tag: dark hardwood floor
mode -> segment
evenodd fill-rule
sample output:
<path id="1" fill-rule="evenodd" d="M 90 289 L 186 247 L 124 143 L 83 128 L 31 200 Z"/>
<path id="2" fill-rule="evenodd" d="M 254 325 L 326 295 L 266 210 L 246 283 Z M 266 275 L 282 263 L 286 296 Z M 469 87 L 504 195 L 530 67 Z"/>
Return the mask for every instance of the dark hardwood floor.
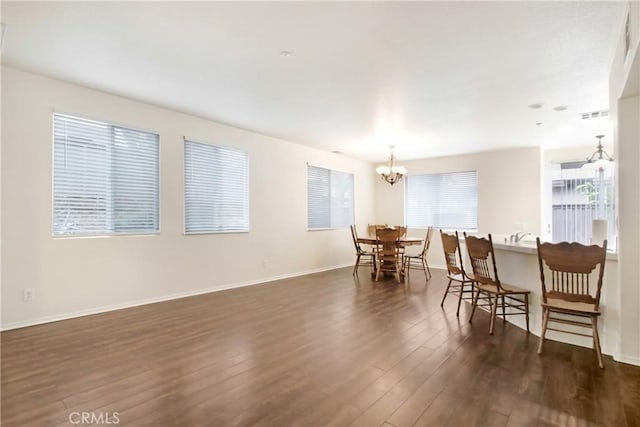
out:
<path id="1" fill-rule="evenodd" d="M 446 282 L 442 271 L 433 269 L 433 278 L 425 285 L 423 272 L 413 271 L 410 284 L 396 284 L 393 279 L 372 283 L 366 268 L 361 269 L 358 281 L 345 269 L 96 315 L 2 333 L 2 427 L 29 426 L 86 425 L 89 421 L 131 426 L 321 426 L 328 425 L 381 426 L 636 426 L 640 425 L 640 368 L 614 362 L 605 356 L 605 370 L 599 370 L 593 350 L 547 341 L 544 356 L 536 355 L 537 337 L 499 320 L 493 337 L 487 333 L 489 316 L 482 311 L 468 324 L 469 305 L 463 304 L 459 319 L 455 317 L 456 301 L 450 295 L 443 310 L 439 305 Z"/>

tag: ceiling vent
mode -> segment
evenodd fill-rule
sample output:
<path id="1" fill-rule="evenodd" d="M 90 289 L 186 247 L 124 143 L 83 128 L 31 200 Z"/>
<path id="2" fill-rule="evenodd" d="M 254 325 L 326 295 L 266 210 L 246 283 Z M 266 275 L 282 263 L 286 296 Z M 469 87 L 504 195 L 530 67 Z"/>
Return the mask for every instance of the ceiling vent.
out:
<path id="1" fill-rule="evenodd" d="M 595 111 L 591 112 L 580 113 L 580 115 L 583 120 L 609 116 L 609 110 L 603 110 L 599 111 Z"/>

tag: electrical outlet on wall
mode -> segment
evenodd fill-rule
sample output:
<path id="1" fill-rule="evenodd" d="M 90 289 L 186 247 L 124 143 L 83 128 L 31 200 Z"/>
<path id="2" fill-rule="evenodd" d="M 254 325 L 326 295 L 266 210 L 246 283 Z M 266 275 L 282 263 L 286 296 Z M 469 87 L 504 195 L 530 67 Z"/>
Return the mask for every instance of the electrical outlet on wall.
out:
<path id="1" fill-rule="evenodd" d="M 23 300 L 24 302 L 28 302 L 33 301 L 33 300 L 35 297 L 35 288 L 24 288 L 23 291 Z"/>

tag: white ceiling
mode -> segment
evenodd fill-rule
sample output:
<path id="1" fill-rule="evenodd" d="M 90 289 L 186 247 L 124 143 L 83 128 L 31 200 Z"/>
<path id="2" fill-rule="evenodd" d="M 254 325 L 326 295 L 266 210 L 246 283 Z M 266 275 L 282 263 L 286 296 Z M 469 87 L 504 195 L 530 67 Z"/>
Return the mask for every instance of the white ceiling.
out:
<path id="1" fill-rule="evenodd" d="M 1 2 L 1 19 L 7 26 L 1 61 L 8 65 L 77 83 L 299 143 L 372 161 L 387 159 L 389 145 L 395 145 L 398 159 L 422 158 L 507 147 L 539 145 L 549 149 L 596 143 L 595 134 L 611 134 L 609 118 L 580 120 L 580 112 L 608 109 L 608 73 L 625 8 L 624 2 L 113 2 Z M 526 106 L 543 102 L 543 107 L 534 111 Z M 566 104 L 567 111 L 556 112 L 552 108 Z M 293 52 L 287 58 L 280 51 Z"/>

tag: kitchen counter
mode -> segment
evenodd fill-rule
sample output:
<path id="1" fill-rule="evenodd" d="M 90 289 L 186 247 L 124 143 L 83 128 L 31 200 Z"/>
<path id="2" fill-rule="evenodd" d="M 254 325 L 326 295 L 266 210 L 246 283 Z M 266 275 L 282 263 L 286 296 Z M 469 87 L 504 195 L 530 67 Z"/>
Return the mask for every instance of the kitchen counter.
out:
<path id="1" fill-rule="evenodd" d="M 496 236 L 492 235 L 493 245 L 494 243 L 494 249 L 517 252 L 521 253 L 537 255 L 537 249 L 535 237 L 528 236 L 519 242 L 509 242 L 509 236 L 504 236 L 500 235 Z M 606 260 L 617 260 L 617 253 L 608 250 Z"/>

